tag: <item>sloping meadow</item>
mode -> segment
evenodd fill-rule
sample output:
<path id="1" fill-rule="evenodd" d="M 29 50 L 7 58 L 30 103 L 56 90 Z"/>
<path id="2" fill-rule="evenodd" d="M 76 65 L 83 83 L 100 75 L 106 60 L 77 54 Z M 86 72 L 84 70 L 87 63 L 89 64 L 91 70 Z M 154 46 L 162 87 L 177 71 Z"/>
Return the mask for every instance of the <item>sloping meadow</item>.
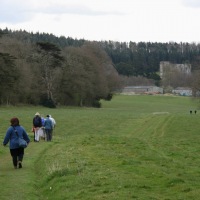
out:
<path id="1" fill-rule="evenodd" d="M 187 97 L 143 96 L 124 96 L 120 95 L 114 97 L 112 101 L 102 101 L 102 108 L 98 109 L 90 108 L 64 108 L 50 109 L 35 107 L 21 109 L 15 108 L 16 115 L 19 114 L 32 139 L 31 126 L 31 122 L 34 112 L 38 111 L 44 114 L 51 114 L 56 120 L 57 124 L 54 132 L 53 141 L 48 143 L 42 141 L 38 144 L 33 143 L 26 151 L 30 154 L 35 154 L 30 148 L 39 148 L 40 150 L 35 159 L 31 161 L 34 168 L 33 172 L 35 176 L 34 192 L 38 199 L 107 199 L 111 200 L 122 199 L 175 199 L 198 199 L 198 195 L 200 191 L 199 187 L 200 159 L 199 155 L 200 147 L 199 143 L 200 137 L 200 133 L 199 115 L 196 102 Z M 7 118 L 10 114 L 9 107 L 2 110 Z M 193 114 L 189 113 L 192 108 Z M 194 115 L 194 110 L 198 111 Z"/>

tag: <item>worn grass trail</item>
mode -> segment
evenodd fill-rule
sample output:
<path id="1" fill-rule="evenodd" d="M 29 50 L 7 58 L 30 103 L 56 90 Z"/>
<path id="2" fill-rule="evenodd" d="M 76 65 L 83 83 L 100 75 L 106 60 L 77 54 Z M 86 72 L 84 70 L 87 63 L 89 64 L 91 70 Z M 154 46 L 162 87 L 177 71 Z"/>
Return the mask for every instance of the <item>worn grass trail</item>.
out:
<path id="1" fill-rule="evenodd" d="M 35 168 L 35 163 L 45 149 L 50 147 L 50 144 L 40 140 L 40 144 L 38 143 L 31 142 L 28 147 L 29 148 L 25 149 L 25 154 L 23 162 L 23 168 L 21 169 L 14 169 L 13 166 L 11 156 L 9 151 L 9 147 L 4 147 L 4 151 L 6 151 L 2 156 L 1 154 L 0 173 L 0 183 L 1 187 L 0 198 L 2 200 L 34 200 L 38 199 L 37 197 L 41 195 L 39 193 L 38 195 L 37 186 L 37 181 L 39 181 L 39 178 L 36 173 L 37 171 Z M 42 165 L 41 168 L 42 170 Z"/>

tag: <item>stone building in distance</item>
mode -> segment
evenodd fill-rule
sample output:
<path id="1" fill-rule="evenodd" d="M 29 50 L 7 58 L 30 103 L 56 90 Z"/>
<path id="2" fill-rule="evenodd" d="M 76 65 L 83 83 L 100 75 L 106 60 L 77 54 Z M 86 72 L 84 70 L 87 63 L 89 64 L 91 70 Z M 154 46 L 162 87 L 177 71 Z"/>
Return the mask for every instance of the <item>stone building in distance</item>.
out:
<path id="1" fill-rule="evenodd" d="M 167 74 L 173 73 L 176 72 L 184 73 L 189 75 L 190 73 L 191 75 L 191 64 L 174 64 L 166 61 L 162 61 L 161 63 L 160 61 L 160 75 L 161 79 Z"/>

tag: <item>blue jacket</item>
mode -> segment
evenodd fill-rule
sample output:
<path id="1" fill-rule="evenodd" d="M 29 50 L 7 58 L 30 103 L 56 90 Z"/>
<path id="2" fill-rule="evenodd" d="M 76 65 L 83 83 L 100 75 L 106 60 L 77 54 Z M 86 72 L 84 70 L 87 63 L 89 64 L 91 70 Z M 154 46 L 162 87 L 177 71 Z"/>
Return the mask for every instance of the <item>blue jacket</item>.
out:
<path id="1" fill-rule="evenodd" d="M 53 129 L 53 124 L 51 120 L 47 117 L 45 120 L 44 124 L 44 128 L 49 130 Z"/>
<path id="2" fill-rule="evenodd" d="M 44 126 L 45 119 L 43 117 L 41 118 L 42 122 L 42 126 Z"/>
<path id="3" fill-rule="evenodd" d="M 18 137 L 15 132 L 13 127 L 11 126 L 10 126 L 7 131 L 3 142 L 3 145 L 5 145 L 9 142 L 10 144 L 9 145 L 10 149 L 14 149 L 19 148 L 18 139 Z M 16 131 L 17 130 L 19 137 L 24 139 L 24 141 L 25 139 L 28 144 L 30 141 L 29 137 L 25 130 L 22 126 L 15 126 Z"/>

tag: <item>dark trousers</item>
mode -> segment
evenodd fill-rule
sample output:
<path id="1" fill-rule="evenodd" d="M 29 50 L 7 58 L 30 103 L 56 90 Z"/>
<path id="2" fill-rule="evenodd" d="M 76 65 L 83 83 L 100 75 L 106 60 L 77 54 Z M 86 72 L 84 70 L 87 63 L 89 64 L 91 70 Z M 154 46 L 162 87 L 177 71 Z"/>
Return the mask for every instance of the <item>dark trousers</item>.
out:
<path id="1" fill-rule="evenodd" d="M 52 139 L 52 130 L 50 129 L 45 129 L 46 135 L 46 139 L 47 141 L 51 141 Z"/>
<path id="2" fill-rule="evenodd" d="M 13 164 L 16 168 L 18 161 L 21 161 L 22 162 L 24 154 L 24 148 L 18 148 L 16 149 L 10 149 L 10 153 L 12 157 Z"/>

